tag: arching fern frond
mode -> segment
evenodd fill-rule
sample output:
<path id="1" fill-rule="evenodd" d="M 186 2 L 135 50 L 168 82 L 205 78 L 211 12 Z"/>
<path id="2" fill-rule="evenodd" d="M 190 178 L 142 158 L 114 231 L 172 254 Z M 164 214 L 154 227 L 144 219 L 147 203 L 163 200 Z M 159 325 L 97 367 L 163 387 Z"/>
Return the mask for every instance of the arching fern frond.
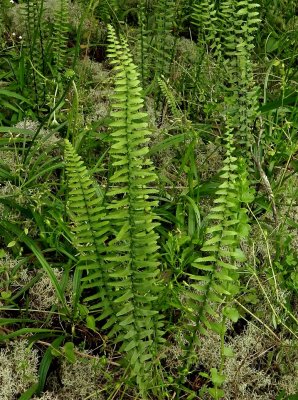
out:
<path id="1" fill-rule="evenodd" d="M 118 323 L 114 325 L 114 319 L 109 320 L 104 328 L 113 327 L 109 336 L 117 335 L 117 341 L 122 342 L 121 350 L 125 353 L 133 375 L 137 377 L 137 382 L 143 391 L 150 382 L 150 372 L 157 344 L 161 339 L 162 333 L 160 329 L 162 325 L 156 307 L 156 300 L 161 289 L 157 279 L 159 274 L 157 255 L 157 235 L 155 231 L 156 224 L 153 209 L 157 205 L 157 201 L 149 199 L 157 192 L 155 188 L 151 187 L 156 178 L 151 162 L 146 156 L 148 152 L 147 142 L 150 134 L 146 120 L 147 114 L 141 111 L 143 105 L 139 76 L 136 67 L 133 63 L 127 42 L 123 39 L 119 42 L 113 28 L 109 26 L 109 56 L 115 72 L 115 93 L 112 97 L 112 113 L 113 121 L 110 125 L 112 142 L 110 150 L 114 172 L 110 179 L 107 197 L 111 200 L 107 207 L 108 213 L 106 217 L 113 232 L 113 237 L 106 249 L 108 254 L 104 259 L 109 265 L 111 280 L 109 284 L 113 289 L 114 302 L 117 306 L 117 313 Z"/>

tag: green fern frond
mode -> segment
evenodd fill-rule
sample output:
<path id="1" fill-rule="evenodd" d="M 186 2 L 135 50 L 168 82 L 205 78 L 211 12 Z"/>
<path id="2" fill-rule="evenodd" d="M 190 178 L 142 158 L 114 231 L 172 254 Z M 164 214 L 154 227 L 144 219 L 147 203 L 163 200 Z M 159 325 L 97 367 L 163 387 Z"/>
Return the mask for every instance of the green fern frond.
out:
<path id="1" fill-rule="evenodd" d="M 81 159 L 76 153 L 70 142 L 66 139 L 65 144 L 65 160 L 69 189 L 68 208 L 73 224 L 72 230 L 74 234 L 73 237 L 73 243 L 79 253 L 79 268 L 85 271 L 86 275 L 82 278 L 83 284 L 83 289 L 94 289 L 95 293 L 86 298 L 85 301 L 91 302 L 90 309 L 101 310 L 101 320 L 108 315 L 113 315 L 113 308 L 111 302 L 110 289 L 108 286 L 108 272 L 103 261 L 103 255 L 105 252 L 105 242 L 107 239 L 109 230 L 108 223 L 105 219 L 105 213 L 102 204 L 102 199 L 98 197 L 95 185 Z"/>
<path id="2" fill-rule="evenodd" d="M 157 79 L 160 89 L 168 104 L 173 115 L 176 119 L 182 119 L 183 115 L 183 114 L 180 109 L 179 109 L 173 93 L 164 80 L 159 77 Z"/>
<path id="3" fill-rule="evenodd" d="M 198 338 L 198 333 L 203 333 L 210 329 L 220 334 L 224 333 L 225 326 L 218 312 L 218 305 L 224 304 L 238 292 L 238 264 L 246 259 L 239 246 L 240 239 L 248 233 L 248 225 L 247 210 L 242 206 L 242 202 L 249 202 L 253 199 L 248 186 L 247 175 L 245 171 L 245 165 L 242 160 L 239 168 L 237 159 L 234 155 L 235 149 L 233 142 L 232 129 L 226 132 L 226 156 L 221 176 L 222 181 L 216 193 L 215 206 L 211 209 L 208 219 L 211 223 L 206 232 L 207 236 L 201 249 L 202 255 L 193 262 L 196 273 L 189 273 L 189 290 L 187 295 L 189 299 L 189 317 L 191 321 L 190 327 L 191 335 L 187 349 L 185 366 L 187 370 L 191 361 L 193 348 Z"/>
<path id="4" fill-rule="evenodd" d="M 175 4 L 173 0 L 160 0 L 155 7 L 155 17 L 156 23 L 153 42 L 153 46 L 155 53 L 154 61 L 155 63 L 154 70 L 157 77 L 162 75 L 167 78 L 169 76 L 171 68 L 171 61 L 174 57 L 175 50 L 174 41 L 170 39 L 173 39 L 172 32 L 174 18 L 175 12 Z"/>
<path id="5" fill-rule="evenodd" d="M 215 5 L 215 0 L 197 0 L 193 6 L 193 11 L 192 15 L 193 23 L 198 26 L 199 32 L 199 37 L 204 40 L 208 45 L 215 41 L 217 34 L 217 11 Z"/>
<path id="6" fill-rule="evenodd" d="M 26 25 L 26 34 L 28 45 L 26 48 L 27 56 L 30 61 L 29 62 L 28 69 L 31 73 L 26 75 L 29 79 L 29 86 L 33 83 L 35 95 L 35 101 L 37 105 L 44 103 L 45 99 L 45 69 L 46 65 L 44 49 L 44 38 L 46 29 L 44 25 L 43 12 L 44 14 L 44 2 L 41 0 L 29 0 L 24 4 L 22 5 L 21 12 L 24 18 Z"/>
<path id="7" fill-rule="evenodd" d="M 258 114 L 258 88 L 255 83 L 253 74 L 252 51 L 254 47 L 254 36 L 260 21 L 258 10 L 259 5 L 252 0 L 245 0 L 238 2 L 234 0 L 226 0 L 221 3 L 219 15 L 222 26 L 221 43 L 221 54 L 227 77 L 226 99 L 225 103 L 227 107 L 226 113 L 229 120 L 230 126 L 234 128 L 235 135 L 238 137 L 238 143 L 246 148 L 247 158 L 250 158 L 249 152 L 254 142 L 252 129 Z"/>
<path id="8" fill-rule="evenodd" d="M 143 88 L 148 81 L 150 77 L 150 70 L 149 65 L 152 60 L 150 48 L 150 42 L 152 39 L 152 30 L 149 29 L 148 16 L 148 0 L 141 0 L 138 5 L 138 26 L 137 49 L 137 53 L 136 62 L 139 67 L 141 79 Z"/>
<path id="9" fill-rule="evenodd" d="M 68 0 L 60 0 L 57 8 L 55 11 L 54 23 L 53 36 L 52 41 L 53 39 L 53 56 L 55 65 L 58 71 L 62 71 L 65 66 L 65 61 L 67 46 L 68 34 L 67 36 L 69 30 L 68 25 L 69 24 L 68 17 L 68 13 L 69 5 Z"/>
<path id="10" fill-rule="evenodd" d="M 117 341 L 122 342 L 121 351 L 125 352 L 131 368 L 132 375 L 136 376 L 140 388 L 144 388 L 149 382 L 147 382 L 157 345 L 162 335 L 161 329 L 162 325 L 155 303 L 161 289 L 158 280 L 159 273 L 157 255 L 158 250 L 155 217 L 152 209 L 157 205 L 157 201 L 149 199 L 158 191 L 152 186 L 156 178 L 151 162 L 146 156 L 148 152 L 147 142 L 150 134 L 146 120 L 147 114 L 141 111 L 144 102 L 141 96 L 141 89 L 137 68 L 133 63 L 127 42 L 123 39 L 119 42 L 113 28 L 109 26 L 109 57 L 114 65 L 115 77 L 115 93 L 112 97 L 113 102 L 111 115 L 114 121 L 110 123 L 112 141 L 110 151 L 114 172 L 110 179 L 106 198 L 112 199 L 107 206 L 108 213 L 106 218 L 114 234 L 107 247 L 107 255 L 104 259 L 109 265 L 111 280 L 109 284 L 113 290 L 114 302 L 119 307 L 117 313 L 118 323 L 115 325 L 113 320 L 107 322 L 104 328 L 113 327 L 109 336 L 117 335 Z"/>

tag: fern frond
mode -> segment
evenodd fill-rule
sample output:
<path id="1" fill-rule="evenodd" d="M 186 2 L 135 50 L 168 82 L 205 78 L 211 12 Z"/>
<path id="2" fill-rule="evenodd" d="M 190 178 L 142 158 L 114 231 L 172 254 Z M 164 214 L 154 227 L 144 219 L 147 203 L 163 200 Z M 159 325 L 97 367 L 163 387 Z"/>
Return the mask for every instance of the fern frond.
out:
<path id="1" fill-rule="evenodd" d="M 29 0 L 24 4 L 22 5 L 21 12 L 23 14 L 26 24 L 26 34 L 28 43 L 28 47 L 26 48 L 28 59 L 30 60 L 30 64 L 28 65 L 30 73 L 28 75 L 30 86 L 33 81 L 36 105 L 41 105 L 45 100 L 45 68 L 46 66 L 44 50 L 44 35 L 45 31 L 43 15 L 44 11 L 44 2 L 41 0 Z"/>
<path id="2" fill-rule="evenodd" d="M 150 42 L 152 39 L 152 30 L 149 29 L 148 18 L 148 0 L 140 0 L 138 7 L 138 26 L 137 49 L 137 53 L 136 62 L 139 67 L 142 84 L 143 88 L 148 81 L 150 76 L 150 69 L 149 67 L 151 60 Z"/>
<path id="3" fill-rule="evenodd" d="M 105 242 L 107 239 L 109 230 L 108 223 L 105 219 L 105 214 L 101 199 L 97 195 L 96 188 L 81 158 L 75 151 L 70 142 L 66 139 L 65 144 L 65 161 L 68 178 L 69 191 L 68 208 L 73 224 L 72 230 L 74 234 L 73 239 L 73 243 L 79 253 L 79 268 L 87 274 L 82 278 L 83 284 L 83 289 L 94 289 L 95 293 L 84 300 L 91 302 L 91 309 L 101 310 L 101 319 L 114 314 L 111 302 L 110 289 L 108 285 L 108 272 L 103 261 L 103 255 L 105 252 Z"/>
<path id="4" fill-rule="evenodd" d="M 222 335 L 225 328 L 223 322 L 218 314 L 218 305 L 224 304 L 238 292 L 238 263 L 244 261 L 245 257 L 239 246 L 240 239 L 248 233 L 248 221 L 245 208 L 241 206 L 243 201 L 252 201 L 251 196 L 243 196 L 243 193 L 249 194 L 248 184 L 245 173 L 245 168 L 243 162 L 239 170 L 237 158 L 234 156 L 235 150 L 233 143 L 232 129 L 226 132 L 226 156 L 222 170 L 221 177 L 222 182 L 216 193 L 215 206 L 211 209 L 208 219 L 211 223 L 206 232 L 208 236 L 205 240 L 201 249 L 202 255 L 193 262 L 196 273 L 189 273 L 189 290 L 187 294 L 189 301 L 189 317 L 191 321 L 190 329 L 191 335 L 185 358 L 185 365 L 188 370 L 194 345 L 197 341 L 199 332 L 203 333 L 210 329 Z"/>
<path id="5" fill-rule="evenodd" d="M 53 55 L 55 66 L 58 71 L 62 71 L 65 66 L 65 61 L 67 46 L 67 42 L 68 38 L 67 35 L 69 30 L 68 25 L 69 24 L 68 17 L 68 13 L 69 5 L 68 0 L 60 0 L 57 8 L 55 11 L 54 21 L 53 38 L 52 37 L 53 43 Z"/>
<path id="6" fill-rule="evenodd" d="M 154 34 L 153 47 L 155 51 L 155 63 L 154 70 L 157 77 L 162 75 L 167 78 L 169 76 L 171 67 L 171 60 L 173 59 L 175 51 L 175 47 L 173 41 L 171 44 L 171 39 L 173 39 L 172 32 L 174 18 L 175 12 L 175 3 L 171 0 L 160 0 L 155 7 L 155 13 L 156 25 Z"/>
<path id="7" fill-rule="evenodd" d="M 179 109 L 173 93 L 164 80 L 159 77 L 157 79 L 160 89 L 168 104 L 173 115 L 176 119 L 181 119 L 183 116 L 183 114 L 180 109 Z"/>
<path id="8" fill-rule="evenodd" d="M 127 42 L 123 39 L 119 42 L 113 28 L 109 26 L 109 57 L 114 65 L 115 77 L 115 93 L 112 97 L 113 101 L 111 115 L 114 121 L 110 123 L 112 141 L 110 153 L 113 163 L 114 172 L 110 179 L 107 197 L 112 200 L 107 206 L 108 213 L 106 219 L 114 233 L 114 237 L 109 243 L 105 260 L 109 264 L 111 280 L 109 284 L 113 291 L 114 301 L 119 308 L 116 315 L 119 322 L 115 325 L 112 321 L 108 321 L 104 328 L 113 327 L 110 336 L 117 334 L 117 341 L 122 342 L 121 350 L 126 353 L 132 373 L 137 379 L 139 386 L 144 389 L 152 364 L 157 344 L 162 335 L 161 328 L 162 324 L 155 305 L 160 289 L 157 278 L 159 274 L 157 255 L 158 250 L 155 218 L 152 210 L 158 203 L 150 198 L 156 193 L 156 189 L 151 186 L 156 178 L 151 162 L 146 156 L 148 152 L 147 144 L 150 133 L 146 122 L 147 114 L 141 111 L 144 102 L 141 96 L 141 89 L 137 68 L 133 63 Z"/>
<path id="9" fill-rule="evenodd" d="M 193 10 L 192 17 L 194 24 L 198 26 L 199 32 L 199 37 L 204 40 L 208 45 L 215 41 L 217 32 L 217 14 L 214 0 L 196 0 L 193 6 Z"/>
<path id="10" fill-rule="evenodd" d="M 226 0 L 222 2 L 220 9 L 220 18 L 223 28 L 221 43 L 222 44 L 221 55 L 224 56 L 223 60 L 227 75 L 226 101 L 227 109 L 226 113 L 229 120 L 230 126 L 234 128 L 235 135 L 238 137 L 239 144 L 246 147 L 247 158 L 250 158 L 249 152 L 254 142 L 252 130 L 255 121 L 258 115 L 258 88 L 255 83 L 253 73 L 252 55 L 254 36 L 260 21 L 258 10 L 258 5 L 251 0 L 245 0 L 238 2 L 234 0 Z"/>

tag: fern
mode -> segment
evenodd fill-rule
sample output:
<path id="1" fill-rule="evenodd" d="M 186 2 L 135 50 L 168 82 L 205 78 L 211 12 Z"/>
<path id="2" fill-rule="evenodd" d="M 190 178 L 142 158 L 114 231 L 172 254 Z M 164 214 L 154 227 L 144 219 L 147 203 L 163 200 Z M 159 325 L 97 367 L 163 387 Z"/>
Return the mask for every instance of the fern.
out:
<path id="1" fill-rule="evenodd" d="M 183 116 L 183 114 L 180 109 L 179 109 L 173 93 L 164 80 L 158 77 L 157 80 L 161 91 L 167 102 L 174 117 L 181 120 Z"/>
<path id="2" fill-rule="evenodd" d="M 217 19 L 216 15 L 215 0 L 198 0 L 194 3 L 192 17 L 194 24 L 198 26 L 199 32 L 199 38 L 204 40 L 207 44 L 211 44 L 216 39 L 217 27 L 216 21 Z"/>
<path id="3" fill-rule="evenodd" d="M 107 221 L 104 220 L 105 214 L 103 206 L 101 205 L 102 201 L 97 194 L 96 188 L 89 174 L 80 157 L 76 153 L 70 142 L 66 139 L 65 144 L 65 160 L 68 177 L 69 192 L 68 207 L 74 226 L 72 228 L 74 234 L 73 239 L 73 243 L 79 252 L 79 269 L 86 271 L 86 276 L 82 278 L 83 284 L 82 290 L 87 289 L 94 288 L 96 292 L 84 300 L 91 303 L 90 310 L 101 310 L 101 315 L 100 319 L 104 319 L 106 315 L 113 314 L 111 297 L 109 294 L 110 290 L 108 286 L 108 272 L 103 261 L 103 255 L 105 251 L 104 243 L 107 239 L 109 229 Z"/>
<path id="4" fill-rule="evenodd" d="M 150 70 L 149 66 L 151 61 L 150 42 L 152 39 L 152 30 L 149 29 L 148 18 L 148 0 L 140 0 L 138 7 L 138 25 L 137 50 L 137 55 L 136 62 L 140 69 L 141 81 L 144 88 L 148 81 L 150 77 Z"/>
<path id="5" fill-rule="evenodd" d="M 31 78 L 33 82 L 35 95 L 35 101 L 37 105 L 43 104 L 45 100 L 45 70 L 46 64 L 44 52 L 44 37 L 45 29 L 43 21 L 44 4 L 44 0 L 27 0 L 22 9 L 22 14 L 24 15 L 26 23 L 26 34 L 28 42 L 27 52 L 28 50 L 29 68 L 31 74 Z"/>
<path id="6" fill-rule="evenodd" d="M 242 141 L 247 147 L 251 147 L 254 142 L 252 132 L 252 128 L 255 120 L 258 114 L 258 90 L 255 84 L 253 74 L 253 67 L 251 59 L 251 53 L 254 47 L 253 43 L 254 35 L 257 30 L 258 25 L 260 21 L 257 9 L 260 6 L 251 0 L 247 0 L 238 3 L 239 9 L 236 15 L 241 19 L 238 23 L 236 34 L 238 39 L 237 50 L 237 55 L 240 75 L 238 83 L 239 89 L 239 102 L 240 130 L 239 134 Z"/>
<path id="7" fill-rule="evenodd" d="M 196 259 L 193 265 L 195 272 L 189 274 L 189 290 L 187 294 L 189 301 L 189 317 L 191 322 L 189 329 L 191 333 L 185 357 L 185 373 L 187 373 L 192 360 L 194 346 L 198 341 L 198 333 L 206 333 L 210 329 L 223 336 L 225 329 L 224 320 L 218 312 L 218 306 L 229 302 L 238 291 L 238 263 L 244 261 L 245 257 L 239 247 L 239 242 L 241 238 L 248 234 L 248 220 L 245 208 L 241 206 L 242 202 L 252 202 L 252 195 L 248 187 L 247 175 L 243 161 L 239 165 L 234 154 L 233 137 L 231 128 L 226 132 L 226 156 L 221 176 L 222 183 L 216 193 L 215 205 L 211 210 L 207 220 L 213 221 L 206 231 L 208 236 L 205 240 L 201 249 L 203 255 Z"/>
<path id="8" fill-rule="evenodd" d="M 74 225 L 74 244 L 79 252 L 79 268 L 86 272 L 82 280 L 84 289 L 93 290 L 84 300 L 89 303 L 96 320 L 106 320 L 102 328 L 109 331 L 108 336 L 121 343 L 120 351 L 124 353 L 130 369 L 131 376 L 135 377 L 144 396 L 151 381 L 152 366 L 159 344 L 162 340 L 162 322 L 156 304 L 161 289 L 157 278 L 159 274 L 157 255 L 157 235 L 154 230 L 157 225 L 152 209 L 157 203 L 149 198 L 156 193 L 156 189 L 149 187 L 156 179 L 151 162 L 146 157 L 148 150 L 146 145 L 150 133 L 145 122 L 146 114 L 140 111 L 143 103 L 138 75 L 125 39 L 119 42 L 113 29 L 109 26 L 109 56 L 116 72 L 115 93 L 112 97 L 113 101 L 111 143 L 110 154 L 114 171 L 109 180 L 109 185 L 106 195 L 107 202 L 104 208 L 85 166 L 68 141 L 66 141 L 65 157 L 69 180 L 69 209 Z"/>
<path id="9" fill-rule="evenodd" d="M 171 43 L 172 36 L 171 35 L 172 31 L 175 12 L 175 3 L 171 0 L 160 0 L 155 7 L 155 13 L 156 25 L 154 35 L 153 46 L 155 50 L 155 68 L 154 68 L 156 76 L 160 76 L 162 75 L 166 78 L 169 76 L 171 67 L 171 62 L 174 56 L 175 51 L 175 47 L 173 43 Z"/>
<path id="10" fill-rule="evenodd" d="M 252 132 L 252 128 L 255 120 L 258 114 L 258 89 L 254 82 L 253 71 L 253 66 L 251 58 L 251 53 L 254 47 L 253 43 L 254 37 L 259 21 L 257 9 L 258 5 L 251 0 L 246 0 L 238 2 L 234 0 L 226 0 L 221 5 L 220 15 L 223 26 L 222 43 L 222 55 L 225 59 L 224 64 L 228 76 L 226 94 L 227 114 L 235 133 L 239 139 L 239 144 L 246 147 L 247 151 L 247 157 L 250 158 L 248 151 L 252 146 L 254 141 Z"/>
<path id="11" fill-rule="evenodd" d="M 68 0 L 59 0 L 58 6 L 55 12 L 54 24 L 53 35 L 53 55 L 55 66 L 58 71 L 62 71 L 65 66 L 65 61 L 67 46 L 68 22 L 68 13 L 69 5 Z"/>
<path id="12" fill-rule="evenodd" d="M 3 36 L 7 28 L 8 13 L 9 9 L 8 1 L 4 0 L 0 0 L 0 42 L 1 46 L 3 41 L 4 44 L 4 38 Z"/>
<path id="13" fill-rule="evenodd" d="M 137 380 L 141 389 L 146 385 L 147 375 L 150 371 L 156 346 L 161 337 L 161 324 L 155 304 L 160 288 L 157 279 L 159 274 L 157 258 L 157 235 L 154 230 L 157 225 L 152 209 L 157 203 L 149 198 L 156 193 L 156 189 L 149 187 L 156 179 L 151 162 L 146 157 L 148 150 L 146 145 L 150 133 L 145 122 L 147 114 L 140 111 L 143 103 L 138 75 L 125 39 L 119 42 L 112 27 L 109 27 L 109 56 L 116 72 L 115 93 L 113 97 L 113 110 L 111 114 L 114 120 L 110 125 L 112 141 L 110 152 L 113 162 L 114 172 L 110 179 L 107 197 L 112 200 L 107 206 L 108 214 L 106 218 L 109 222 L 110 228 L 114 230 L 114 237 L 109 243 L 107 250 L 108 255 L 105 259 L 109 264 L 109 269 L 113 272 L 109 275 L 114 279 L 110 282 L 115 304 L 120 305 L 117 313 L 118 323 L 114 324 L 113 318 L 105 324 L 105 328 L 114 325 L 110 335 L 118 335 L 117 340 L 122 342 L 121 350 L 125 352 L 132 370 L 132 374 L 137 376 Z"/>
<path id="14" fill-rule="evenodd" d="M 119 4 L 119 0 L 101 0 L 98 5 L 98 11 L 97 9 L 98 14 L 102 20 L 106 23 L 108 23 L 115 19 L 117 20 L 117 14 L 120 6 Z"/>

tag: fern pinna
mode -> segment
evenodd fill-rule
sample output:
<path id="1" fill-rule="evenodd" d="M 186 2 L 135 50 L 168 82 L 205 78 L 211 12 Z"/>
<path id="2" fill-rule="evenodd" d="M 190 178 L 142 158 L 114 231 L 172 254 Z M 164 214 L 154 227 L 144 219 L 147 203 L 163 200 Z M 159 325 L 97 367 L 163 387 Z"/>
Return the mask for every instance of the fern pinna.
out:
<path id="1" fill-rule="evenodd" d="M 198 341 L 199 332 L 205 334 L 206 330 L 210 329 L 223 336 L 225 329 L 223 316 L 218 313 L 218 307 L 228 303 L 238 291 L 238 282 L 237 263 L 244 261 L 245 257 L 239 247 L 240 239 L 248 233 L 248 218 L 246 214 L 246 210 L 241 204 L 252 201 L 252 195 L 249 190 L 246 170 L 244 162 L 240 163 L 234 155 L 235 148 L 233 144 L 232 130 L 228 129 L 226 135 L 226 156 L 221 176 L 222 181 L 216 193 L 215 206 L 211 209 L 208 219 L 211 223 L 206 232 L 208 236 L 204 242 L 201 249 L 202 255 L 193 262 L 193 272 L 188 274 L 189 279 L 187 296 L 189 300 L 188 311 L 190 322 L 189 327 L 190 335 L 185 357 L 185 374 L 191 364 L 194 346 Z"/>
<path id="2" fill-rule="evenodd" d="M 118 310 L 117 315 L 118 321 L 116 325 L 113 318 L 106 324 L 105 329 L 113 325 L 111 335 L 117 335 L 117 341 L 123 342 L 121 350 L 127 353 L 127 357 L 132 369 L 133 374 L 137 376 L 138 383 L 142 388 L 147 378 L 143 378 L 149 372 L 156 345 L 161 337 L 161 322 L 155 306 L 157 295 L 160 290 L 157 279 L 159 273 L 157 257 L 157 235 L 154 230 L 157 224 L 154 220 L 152 208 L 156 206 L 156 201 L 149 198 L 157 192 L 155 188 L 150 187 L 156 179 L 151 162 L 146 157 L 148 150 L 147 144 L 150 133 L 146 123 L 147 114 L 140 111 L 144 102 L 141 96 L 141 90 L 138 72 L 133 62 L 126 40 L 118 41 L 113 28 L 109 26 L 109 57 L 114 65 L 115 77 L 115 93 L 112 97 L 112 112 L 113 122 L 110 123 L 112 140 L 110 153 L 113 163 L 114 172 L 109 181 L 107 196 L 111 200 L 107 207 L 108 212 L 106 217 L 113 232 L 113 238 L 107 246 L 108 256 L 104 258 L 109 264 L 111 281 L 110 285 Z"/>

